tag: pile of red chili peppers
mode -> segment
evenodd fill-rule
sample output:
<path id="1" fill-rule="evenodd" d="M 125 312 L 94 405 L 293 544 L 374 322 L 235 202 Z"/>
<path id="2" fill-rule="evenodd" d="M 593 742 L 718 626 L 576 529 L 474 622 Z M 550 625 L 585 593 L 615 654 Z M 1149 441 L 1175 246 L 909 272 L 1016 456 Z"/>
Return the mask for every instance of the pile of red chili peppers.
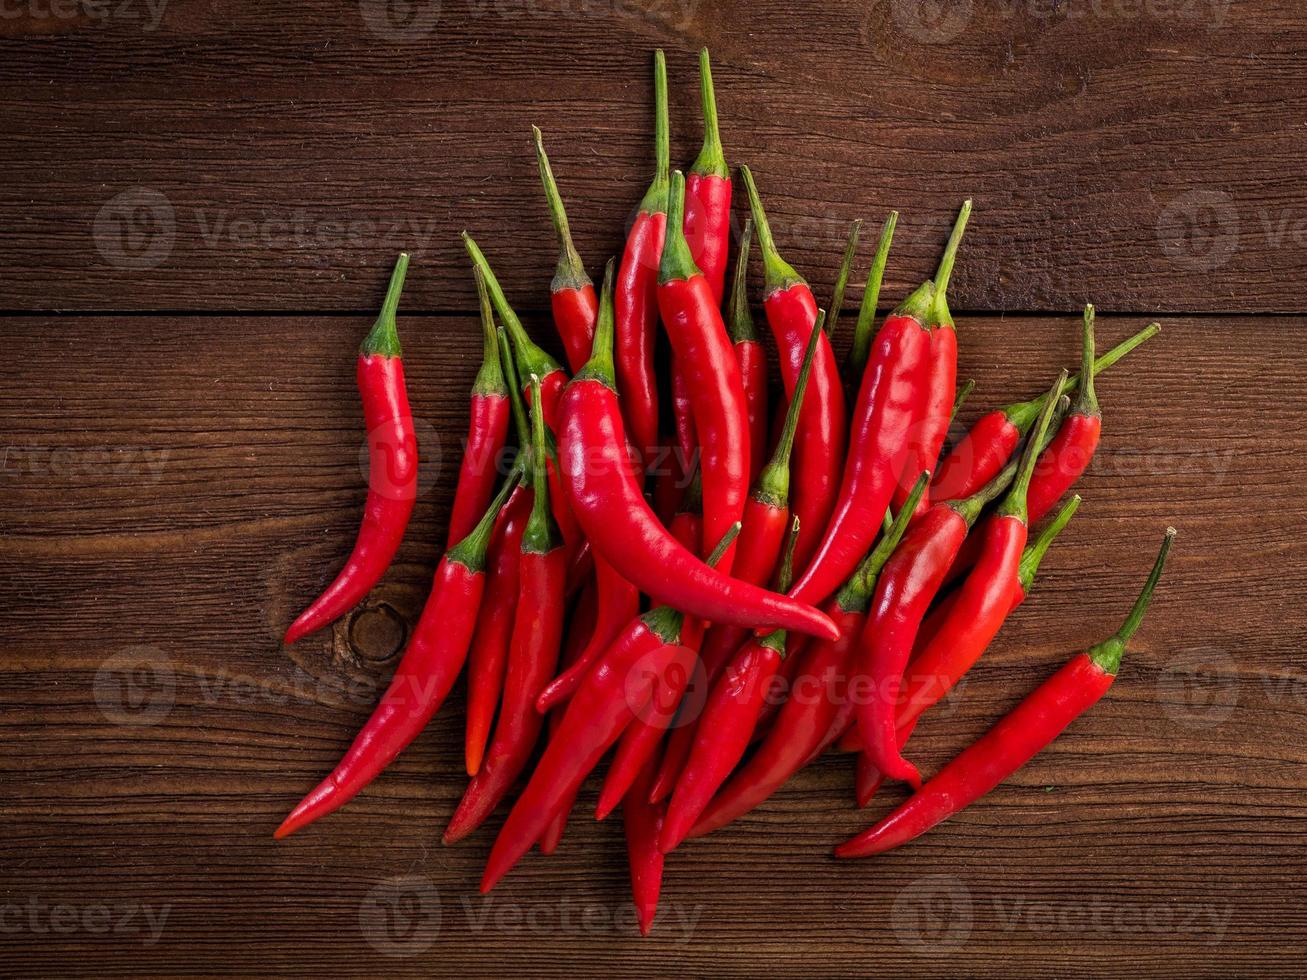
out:
<path id="1" fill-rule="evenodd" d="M 834 851 L 838 857 L 862 857 L 905 844 L 995 788 L 1107 692 L 1158 581 L 1174 532 L 1168 528 L 1151 574 L 1119 632 L 1070 659 L 989 732 L 927 780 L 911 760 L 910 736 L 925 714 L 957 687 L 1029 593 L 1043 557 L 1082 499 L 1063 500 L 1093 459 L 1103 426 L 1094 378 L 1159 331 L 1155 323 L 1097 357 L 1093 307 L 1084 309 L 1079 372 L 1061 374 L 1043 394 L 988 413 L 950 441 L 951 424 L 971 385 L 957 386 L 958 336 L 946 295 L 972 205 L 964 202 L 934 273 L 876 325 L 882 280 L 898 215 L 885 220 L 850 340 L 835 330 L 857 252 L 860 222 L 855 222 L 826 312 L 803 276 L 782 257 L 753 173 L 739 167 L 748 207 L 729 285 L 733 182 L 721 139 L 707 50 L 699 56 L 704 146 L 685 172 L 670 170 L 667 69 L 661 51 L 654 60 L 654 177 L 597 291 L 576 248 L 540 130 L 534 132 L 538 168 L 559 248 L 550 301 L 566 367 L 530 338 L 478 243 L 463 234 L 481 304 L 482 352 L 443 558 L 388 690 L 335 769 L 295 807 L 275 833 L 280 839 L 349 802 L 423 730 L 467 666 L 465 762 L 470 781 L 442 836 L 448 845 L 475 833 L 519 789 L 491 848 L 481 887 L 487 892 L 537 843 L 545 855 L 557 848 L 583 783 L 612 752 L 599 792 L 598 819 L 621 807 L 640 928 L 647 934 L 655 916 L 666 854 L 756 808 L 798 771 L 828 751 L 856 753 L 857 805 L 865 807 L 885 779 L 905 781 L 915 792 L 897 809 Z M 288 645 L 331 624 L 364 599 L 392 562 L 415 502 L 418 453 L 395 320 L 408 260 L 402 255 L 356 366 L 370 457 L 369 493 L 353 553 L 333 582 L 287 629 Z M 761 307 L 772 344 L 759 340 L 748 268 L 755 235 L 762 257 Z M 771 402 L 768 350 L 778 359 L 780 395 Z"/>

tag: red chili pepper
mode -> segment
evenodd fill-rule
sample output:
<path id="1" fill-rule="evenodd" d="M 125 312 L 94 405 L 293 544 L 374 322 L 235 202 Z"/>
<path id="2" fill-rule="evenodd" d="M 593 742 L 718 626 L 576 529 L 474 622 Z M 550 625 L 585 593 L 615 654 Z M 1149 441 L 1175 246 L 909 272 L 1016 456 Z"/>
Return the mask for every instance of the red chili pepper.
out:
<path id="1" fill-rule="evenodd" d="M 903 676 L 921 623 L 963 541 L 983 507 L 1007 486 L 1007 471 L 976 495 L 961 501 L 938 503 L 921 516 L 881 575 L 867 625 L 860 642 L 859 659 L 864 673 L 871 679 L 872 695 L 857 711 L 858 723 L 871 762 L 888 778 L 903 779 L 918 788 L 921 780 L 915 766 L 902 757 L 896 736 L 896 713 Z M 1036 455 L 1056 405 L 1051 398 L 1041 415 L 1020 466 L 1014 475 L 1020 512 L 1024 510 L 1024 496 Z M 1025 542 L 1023 534 L 1012 561 L 1018 560 Z M 1058 391 L 1066 374 L 1064 370 L 1051 390 Z M 1002 589 L 1010 592 L 1010 580 Z"/>
<path id="2" fill-rule="evenodd" d="M 580 369 L 589 357 L 598 305 L 596 292 L 572 240 L 567 216 L 544 147 L 540 128 L 532 126 L 540 174 L 552 220 L 560 243 L 560 254 L 551 286 L 551 304 L 555 326 L 563 342 L 570 368 L 574 372 Z"/>
<path id="3" fill-rule="evenodd" d="M 653 765 L 652 759 L 630 790 L 623 804 L 624 831 L 627 844 L 629 869 L 639 928 L 642 935 L 649 936 L 656 914 L 661 888 L 665 857 L 657 845 L 665 814 L 665 807 L 648 802 L 649 787 L 652 779 Z"/>
<path id="4" fill-rule="evenodd" d="M 522 857 L 611 746 L 646 706 L 660 675 L 681 657 L 679 643 L 684 617 L 668 606 L 661 606 L 631 621 L 604 657 L 595 664 L 564 711 L 562 721 L 508 817 L 492 849 L 482 881 L 481 892 L 487 892 Z"/>
<path id="5" fill-rule="evenodd" d="M 288 645 L 330 624 L 361 601 L 387 570 L 402 540 L 416 498 L 418 461 L 416 437 L 408 400 L 395 319 L 409 256 L 401 253 L 393 272 L 381 313 L 360 348 L 355 376 L 362 401 L 369 449 L 369 487 L 364 515 L 351 556 L 331 584 L 294 620 L 283 640 Z"/>
<path id="6" fill-rule="evenodd" d="M 692 470 L 697 456 L 698 442 L 691 396 L 689 388 L 690 382 L 685 369 L 679 358 L 673 355 L 670 360 L 670 386 L 672 402 L 672 410 L 678 469 L 683 474 Z"/>
<path id="7" fill-rule="evenodd" d="M 480 270 L 474 270 L 480 304 L 483 339 L 483 360 L 472 389 L 469 429 L 456 488 L 446 549 L 465 537 L 476 524 L 493 494 L 498 473 L 496 468 L 505 443 L 510 412 L 509 394 L 502 367 L 500 350 L 487 291 Z"/>
<path id="8" fill-rule="evenodd" d="M 659 273 L 658 298 L 660 314 L 678 364 L 685 376 L 700 453 L 700 472 L 703 485 L 705 539 L 718 541 L 729 527 L 741 519 L 748 491 L 749 443 L 743 383 L 730 339 L 708 283 L 693 261 L 681 227 L 685 203 L 683 175 L 678 170 L 673 174 L 669 202 L 668 232 Z M 734 556 L 729 551 L 722 561 L 722 570 L 730 572 Z"/>
<path id="9" fill-rule="evenodd" d="M 628 431 L 642 459 L 655 452 L 658 445 L 658 395 L 654 364 L 655 337 L 658 314 L 657 279 L 666 234 L 670 161 L 666 63 L 663 51 L 655 51 L 655 176 L 639 206 L 625 244 L 619 270 L 616 295 L 616 377 L 622 392 L 622 407 Z"/>
<path id="10" fill-rule="evenodd" d="M 597 590 L 592 580 L 581 594 L 571 615 L 560 659 L 560 666 L 567 668 L 574 664 L 592 638 L 596 621 L 598 600 Z M 539 839 L 540 853 L 547 856 L 552 854 L 560 844 L 570 815 L 575 805 L 576 793 L 572 793 L 560 805 Z M 564 709 L 560 708 L 549 713 L 546 720 L 547 742 L 555 737 L 562 721 Z"/>
<path id="11" fill-rule="evenodd" d="M 432 589 L 398 667 L 381 701 L 330 775 L 308 794 L 279 826 L 273 837 L 280 839 L 343 806 L 374 779 L 422 731 L 450 691 L 465 661 L 484 588 L 486 551 L 496 516 L 517 481 L 514 473 L 472 533 L 446 553 L 435 574 Z"/>
<path id="12" fill-rule="evenodd" d="M 495 809 L 524 767 L 538 738 L 543 720 L 532 705 L 540 689 L 556 671 L 562 637 L 566 556 L 558 530 L 550 513 L 545 450 L 546 443 L 539 378 L 533 376 L 532 447 L 533 508 L 522 541 L 519 565 L 519 588 L 502 704 L 494 734 L 478 773 L 472 779 L 442 838 L 445 844 L 453 843 L 473 832 Z"/>
<path id="13" fill-rule="evenodd" d="M 837 691 L 837 684 L 849 675 L 856 644 L 863 627 L 878 574 L 898 546 L 915 508 L 915 500 L 925 492 L 927 480 L 923 473 L 893 525 L 825 609 L 842 631 L 839 640 L 812 641 L 803 653 L 791 696 L 780 709 L 775 724 L 751 759 L 717 793 L 689 833 L 690 838 L 701 836 L 728 824 L 769 798 L 785 781 L 818 754 L 835 737 L 829 733 L 839 714 L 851 718 L 854 701 L 849 691 Z"/>
<path id="14" fill-rule="evenodd" d="M 947 302 L 947 290 L 957 252 L 971 209 L 971 200 L 966 200 L 955 224 L 934 280 L 935 286 L 932 304 L 928 315 L 927 326 L 930 330 L 930 351 L 924 376 L 923 400 L 908 439 L 907 472 L 914 474 L 936 466 L 947 433 L 956 386 L 957 341 L 955 328 Z M 897 509 L 906 497 L 906 488 L 900 483 L 896 488 L 893 498 L 893 507 Z M 923 513 L 930 503 L 927 496 L 918 506 L 918 514 Z"/>
<path id="15" fill-rule="evenodd" d="M 518 486 L 500 512 L 489 545 L 488 568 L 484 593 L 468 658 L 468 699 L 465 744 L 465 762 L 468 775 L 474 777 L 480 766 L 502 690 L 513 624 L 513 613 L 518 592 L 518 570 L 521 540 L 532 508 L 532 493 L 528 487 Z"/>
<path id="16" fill-rule="evenodd" d="M 726 325 L 733 345 L 744 388 L 750 447 L 750 481 L 756 481 L 766 458 L 768 416 L 767 405 L 768 386 L 766 349 L 757 336 L 747 296 L 747 272 L 752 240 L 753 225 L 750 217 L 745 221 L 732 289 L 725 316 Z"/>
<path id="17" fill-rule="evenodd" d="M 617 399 L 612 358 L 612 291 L 610 274 L 606 282 L 591 360 L 566 389 L 561 404 L 561 466 L 572 507 L 596 553 L 606 558 L 622 576 L 657 602 L 667 604 L 699 618 L 754 628 L 785 628 L 815 635 L 835 635 L 833 623 L 816 609 L 732 578 L 706 565 L 675 540 L 652 513 L 632 473 L 626 449 L 626 438 Z"/>
<path id="18" fill-rule="evenodd" d="M 1140 625 L 1161 574 L 1175 531 L 1169 527 L 1153 568 L 1131 612 L 1117 633 L 1070 660 L 981 738 L 945 766 L 940 773 L 885 819 L 835 849 L 836 857 L 864 857 L 883 852 L 909 842 L 988 793 L 1037 754 L 1108 691 L 1116 677 L 1126 645 Z"/>
<path id="19" fill-rule="evenodd" d="M 862 297 L 854 335 L 843 368 L 849 398 L 854 397 L 864 373 L 871 349 L 875 321 L 884 272 L 899 214 L 897 211 L 891 211 L 882 227 L 877 250 Z"/>
<path id="20" fill-rule="evenodd" d="M 708 48 L 703 48 L 700 53 L 701 103 L 704 122 L 704 141 L 700 152 L 686 175 L 686 197 L 683 230 L 695 264 L 707 279 L 718 306 L 722 303 L 729 246 L 732 185 L 720 138 L 717 112 Z"/>
<path id="21" fill-rule="evenodd" d="M 931 339 L 924 323 L 933 292 L 933 283 L 924 284 L 887 318 L 876 339 L 863 374 L 854 415 L 850 447 L 837 502 L 818 548 L 790 594 L 805 601 L 823 601 L 844 582 L 870 547 L 908 458 L 907 434 L 915 423 L 922 400 Z"/>
<path id="22" fill-rule="evenodd" d="M 805 541 L 796 556 L 796 567 L 806 568 L 831 517 L 840 487 L 841 470 L 847 442 L 848 422 L 843 389 L 829 339 L 822 336 L 811 376 L 811 394 L 800 417 L 795 460 L 796 481 L 793 491 L 793 511 L 807 530 Z M 817 304 L 805 279 L 777 253 L 760 197 L 748 166 L 741 166 L 764 259 L 765 279 L 764 309 L 777 346 L 786 396 L 792 399 L 805 348 L 816 325 Z M 854 558 L 832 583 L 831 591 L 845 579 L 858 560 Z M 858 552 L 863 555 L 871 543 L 869 537 Z M 820 603 L 827 596 L 819 594 L 811 599 Z"/>
<path id="23" fill-rule="evenodd" d="M 965 436 L 941 461 L 932 483 L 931 492 L 934 499 L 955 499 L 968 496 L 986 483 L 1001 470 L 1042 409 L 1046 394 L 1029 401 L 1013 404 L 982 416 Z M 1094 364 L 1093 374 L 1102 373 L 1160 331 L 1160 324 L 1153 323 L 1099 358 Z M 1066 394 L 1078 388 L 1082 375 L 1077 374 L 1070 377 L 1062 393 Z"/>

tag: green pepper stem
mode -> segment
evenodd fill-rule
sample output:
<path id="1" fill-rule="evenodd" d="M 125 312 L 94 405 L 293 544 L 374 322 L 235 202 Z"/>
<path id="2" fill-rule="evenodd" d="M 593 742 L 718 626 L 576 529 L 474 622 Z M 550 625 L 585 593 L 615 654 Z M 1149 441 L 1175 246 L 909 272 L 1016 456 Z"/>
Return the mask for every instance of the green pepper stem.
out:
<path id="1" fill-rule="evenodd" d="M 708 47 L 703 47 L 699 55 L 701 102 L 704 125 L 704 140 L 700 153 L 689 170 L 694 174 L 729 179 L 729 172 L 720 138 L 718 115 Z"/>
<path id="2" fill-rule="evenodd" d="M 360 346 L 360 354 L 365 357 L 377 355 L 398 358 L 402 356 L 401 348 L 396 325 L 396 316 L 409 262 L 409 253 L 401 253 L 394 266 L 380 313 L 372 328 Z"/>
<path id="3" fill-rule="evenodd" d="M 507 395 L 507 386 L 501 360 L 501 351 L 493 316 L 493 311 L 481 272 L 474 267 L 474 274 L 478 295 L 480 317 L 483 334 L 483 355 L 482 364 L 474 381 L 473 394 L 492 395 L 503 397 Z"/>
<path id="4" fill-rule="evenodd" d="M 983 487 L 970 497 L 946 502 L 951 506 L 972 525 L 986 506 L 991 503 L 1011 487 L 1020 465 L 1020 459 L 1013 459 Z M 1063 396 L 1057 401 L 1052 420 L 1049 424 L 1049 431 L 1045 432 L 1036 454 L 1041 453 L 1051 442 L 1057 428 L 1069 407 L 1069 397 Z M 1033 441 L 1028 439 L 1027 446 Z"/>
<path id="5" fill-rule="evenodd" d="M 716 567 L 740 533 L 742 526 L 741 522 L 737 521 L 727 529 L 708 557 L 706 562 L 709 566 Z"/>
<path id="6" fill-rule="evenodd" d="M 777 580 L 778 590 L 782 593 L 787 592 L 793 583 L 794 563 L 795 551 L 801 528 L 801 522 L 799 516 L 793 516 L 787 537 Z"/>
<path id="7" fill-rule="evenodd" d="M 837 594 L 836 601 L 844 612 L 853 612 L 866 608 L 870 601 L 879 574 L 898 546 L 910 523 L 917 506 L 929 484 L 931 473 L 925 470 L 917 480 L 899 512 L 895 517 L 890 527 L 885 530 L 876 546 L 863 561 Z"/>
<path id="8" fill-rule="evenodd" d="M 822 327 L 825 311 L 819 311 L 817 320 L 813 327 L 791 400 L 786 412 L 783 428 L 770 461 L 759 474 L 755 497 L 775 507 L 785 507 L 788 501 L 790 481 L 790 462 L 798 423 L 816 349 L 823 336 Z"/>
<path id="9" fill-rule="evenodd" d="M 847 379 L 860 379 L 870 351 L 880 293 L 888 257 L 898 217 L 898 211 L 891 211 L 883 224 L 876 252 L 862 297 L 852 343 L 845 361 L 845 374 Z"/>
<path id="10" fill-rule="evenodd" d="M 474 573 L 484 571 L 488 546 L 498 514 L 521 478 L 521 470 L 510 471 L 503 486 L 472 531 L 463 539 L 448 550 L 445 556 L 449 561 L 459 563 Z"/>
<path id="11" fill-rule="evenodd" d="M 532 444 L 530 424 L 521 392 L 521 388 L 516 371 L 510 339 L 502 327 L 497 330 L 497 338 L 501 351 L 510 401 L 510 405 L 519 445 L 519 455 L 525 454 L 528 458 Z"/>
<path id="12" fill-rule="evenodd" d="M 519 377 L 528 377 L 533 373 L 542 378 L 562 369 L 558 362 L 532 341 L 514 310 L 508 303 L 500 285 L 483 253 L 470 234 L 464 230 L 462 235 L 467 252 L 474 266 L 480 269 L 485 280 L 493 305 L 510 337 L 518 363 Z"/>
<path id="13" fill-rule="evenodd" d="M 668 83 L 665 53 L 659 48 L 655 51 L 654 80 L 655 126 L 655 176 L 639 207 L 640 212 L 651 214 L 667 212 L 667 198 L 670 164 L 670 130 L 668 106 Z"/>
<path id="14" fill-rule="evenodd" d="M 1078 509 L 1082 501 L 1081 496 L 1077 494 L 1065 503 L 1055 518 L 1042 529 L 1039 534 L 1024 550 L 1019 563 L 1018 579 L 1023 592 L 1028 594 L 1044 557 L 1053 542 L 1067 525 Z"/>
<path id="15" fill-rule="evenodd" d="M 958 251 L 972 208 L 972 201 L 969 199 L 964 202 L 956 219 L 943 255 L 934 278 L 938 295 L 946 295 Z"/>
<path id="16" fill-rule="evenodd" d="M 746 165 L 741 165 L 740 170 L 746 186 L 752 215 L 756 228 L 764 260 L 765 292 L 767 296 L 799 284 L 806 284 L 806 280 L 787 262 L 782 258 L 776 249 L 766 214 L 751 171 Z"/>
<path id="17" fill-rule="evenodd" d="M 1095 310 L 1092 304 L 1086 304 L 1083 315 L 1082 340 L 1082 360 L 1081 364 L 1079 392 L 1071 410 L 1075 414 L 1089 416 L 1100 415 L 1100 410 L 1094 387 L 1095 361 Z"/>
<path id="18" fill-rule="evenodd" d="M 647 629 L 654 633 L 666 644 L 679 642 L 684 619 L 683 613 L 667 605 L 660 605 L 650 610 L 643 615 L 642 619 Z M 740 522 L 735 522 L 723 535 L 705 562 L 710 566 L 716 567 L 730 546 L 737 539 L 742 526 Z"/>
<path id="19" fill-rule="evenodd" d="M 544 146 L 541 130 L 537 126 L 532 126 L 540 175 L 552 221 L 560 244 L 560 253 L 551 287 L 554 292 L 564 289 L 580 289 L 593 284 L 573 243 L 567 216 Z"/>
<path id="20" fill-rule="evenodd" d="M 732 343 L 755 342 L 758 338 L 747 296 L 747 275 L 753 235 L 753 223 L 751 218 L 746 218 L 739 248 L 732 287 L 728 302 L 726 323 Z"/>
<path id="21" fill-rule="evenodd" d="M 974 379 L 968 379 L 957 391 L 951 413 L 950 418 L 950 425 L 953 424 L 961 408 L 976 386 Z"/>
<path id="22" fill-rule="evenodd" d="M 825 330 L 834 337 L 843 306 L 844 296 L 859 242 L 862 219 L 856 219 L 851 226 L 834 286 Z"/>
<path id="23" fill-rule="evenodd" d="M 664 246 L 660 262 L 659 283 L 690 279 L 701 274 L 684 235 L 685 182 L 683 173 L 679 170 L 673 172 L 668 197 L 668 213 Z"/>
<path id="24" fill-rule="evenodd" d="M 522 540 L 523 551 L 543 554 L 552 550 L 560 544 L 559 532 L 550 509 L 547 471 L 548 461 L 548 445 L 543 415 L 541 382 L 539 376 L 531 375 L 530 382 L 532 397 L 531 407 L 532 439 L 532 477 L 534 498 L 532 509 Z"/>
<path id="25" fill-rule="evenodd" d="M 1006 498 L 999 508 L 998 513 L 1003 516 L 1014 516 L 1024 523 L 1028 521 L 1027 496 L 1035 465 L 1041 452 L 1042 444 L 1057 406 L 1057 394 L 1062 388 L 1068 373 L 1063 368 L 1045 400 L 1045 406 L 1036 423 L 1035 429 L 1023 452 L 1013 484 Z"/>
<path id="26" fill-rule="evenodd" d="M 1171 545 L 1177 532 L 1175 528 L 1168 527 L 1149 577 L 1122 625 L 1113 636 L 1090 648 L 1087 653 L 1091 660 L 1106 673 L 1114 675 L 1118 672 L 1121 659 L 1127 644 L 1141 624 L 1150 604 L 1153 593 L 1161 577 Z"/>
<path id="27" fill-rule="evenodd" d="M 615 328 L 614 297 L 615 259 L 610 258 L 606 265 L 590 358 L 573 379 L 573 383 L 587 379 L 598 381 L 616 392 L 615 370 L 613 349 Z"/>

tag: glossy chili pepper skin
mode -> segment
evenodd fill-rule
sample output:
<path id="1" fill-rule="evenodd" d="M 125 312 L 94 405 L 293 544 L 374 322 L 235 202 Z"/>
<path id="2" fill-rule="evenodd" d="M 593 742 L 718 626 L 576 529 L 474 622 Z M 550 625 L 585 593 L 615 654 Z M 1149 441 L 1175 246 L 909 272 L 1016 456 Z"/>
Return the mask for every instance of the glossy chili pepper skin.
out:
<path id="1" fill-rule="evenodd" d="M 729 246 L 732 187 L 729 170 L 721 144 L 716 103 L 708 49 L 703 47 L 700 52 L 701 107 L 704 121 L 704 141 L 700 152 L 686 176 L 686 200 L 684 222 L 684 233 L 696 266 L 702 271 L 712 290 L 719 307 L 723 298 Z"/>
<path id="2" fill-rule="evenodd" d="M 638 926 L 642 935 L 650 935 L 656 915 L 661 888 L 665 857 L 657 845 L 665 813 L 665 807 L 648 802 L 648 789 L 652 775 L 652 765 L 648 765 L 643 771 L 629 792 L 623 804 L 623 818 L 633 899 L 636 909 Z"/>
<path id="3" fill-rule="evenodd" d="M 750 447 L 750 480 L 755 482 L 766 460 L 768 427 L 768 383 L 766 350 L 756 332 L 747 294 L 747 273 L 752 241 L 753 225 L 750 217 L 745 221 L 730 295 L 724 318 L 735 352 L 744 388 Z"/>
<path id="4" fill-rule="evenodd" d="M 283 639 L 289 645 L 333 622 L 360 602 L 380 579 L 392 561 L 401 542 L 416 499 L 418 463 L 417 441 L 407 394 L 395 317 L 409 257 L 403 253 L 394 268 L 383 311 L 360 349 L 356 371 L 357 384 L 362 400 L 369 455 L 369 486 L 363 519 L 350 557 L 331 584 L 292 622 Z"/>
<path id="5" fill-rule="evenodd" d="M 654 362 L 656 329 L 658 316 L 657 285 L 660 260 L 666 236 L 670 162 L 666 64 L 662 50 L 655 52 L 655 176 L 639 207 L 627 237 L 618 272 L 615 301 L 616 325 L 616 380 L 620 388 L 627 431 L 642 460 L 655 453 L 658 445 L 658 394 Z"/>
<path id="6" fill-rule="evenodd" d="M 680 359 L 673 355 L 670 365 L 670 390 L 672 401 L 673 422 L 678 466 L 682 473 L 692 470 L 696 462 L 698 442 L 688 376 Z"/>
<path id="7" fill-rule="evenodd" d="M 532 846 L 562 805 L 572 797 L 586 777 L 647 702 L 660 671 L 675 654 L 675 648 L 667 643 L 651 613 L 632 622 L 613 646 L 609 654 L 592 668 L 564 711 L 562 722 L 533 772 L 526 788 L 516 801 L 492 849 L 482 880 L 481 892 L 487 892 Z M 659 615 L 666 620 L 670 611 L 664 609 Z"/>
<path id="8" fill-rule="evenodd" d="M 923 324 L 924 306 L 930 300 L 931 289 L 924 287 L 888 318 L 875 338 L 864 372 L 854 412 L 849 453 L 833 514 L 818 547 L 789 594 L 804 601 L 822 602 L 844 582 L 869 548 L 896 487 L 909 457 L 906 437 L 918 416 L 923 394 L 923 379 L 928 364 L 930 336 Z"/>
<path id="9" fill-rule="evenodd" d="M 514 618 L 513 612 L 518 592 L 518 571 L 521 541 L 531 509 L 532 493 L 528 487 L 517 487 L 505 505 L 495 526 L 488 551 L 488 569 L 482 602 L 468 657 L 468 699 L 465 744 L 465 762 L 468 775 L 473 777 L 480 767 L 503 685 Z"/>
<path id="10" fill-rule="evenodd" d="M 1036 467 L 1029 491 L 1029 512 L 1031 522 L 1037 521 L 1047 514 L 1079 479 L 1093 458 L 1101 437 L 1102 418 L 1100 414 L 1073 411 L 1066 418 Z"/>
<path id="11" fill-rule="evenodd" d="M 486 550 L 496 515 L 513 485 L 511 481 L 471 534 L 447 553 L 436 570 L 431 592 L 398 667 L 382 699 L 332 773 L 294 808 L 273 835 L 280 839 L 344 805 L 373 780 L 420 733 L 443 702 L 461 670 L 468 651 L 484 590 Z"/>
<path id="12" fill-rule="evenodd" d="M 816 352 L 808 396 L 800 416 L 795 455 L 795 481 L 792 490 L 792 509 L 806 531 L 796 553 L 796 567 L 805 568 L 816 551 L 821 534 L 828 526 L 840 487 L 848 436 L 848 419 L 843 386 L 829 339 L 823 336 Z M 817 323 L 818 305 L 807 282 L 777 254 L 750 168 L 740 167 L 748 189 L 753 217 L 763 252 L 766 275 L 764 306 L 768 323 L 776 343 L 786 396 L 792 398 L 807 344 Z M 852 570 L 856 557 L 831 586 L 831 592 Z M 808 601 L 822 602 L 827 596 L 818 595 Z"/>
<path id="13" fill-rule="evenodd" d="M 595 352 L 586 368 L 569 385 L 562 400 L 561 465 L 572 508 L 597 554 L 602 554 L 621 575 L 656 602 L 678 608 L 690 616 L 757 629 L 782 627 L 817 635 L 834 635 L 834 625 L 816 609 L 729 577 L 695 557 L 662 526 L 646 502 L 632 474 L 625 448 L 626 438 L 611 372 L 610 331 L 605 335 L 605 305 L 602 301 Z"/>
<path id="14" fill-rule="evenodd" d="M 679 171 L 673 175 L 669 201 L 669 231 L 659 275 L 658 296 L 659 311 L 689 397 L 700 456 L 700 471 L 703 487 L 705 538 L 714 542 L 741 519 L 748 490 L 750 448 L 742 378 L 722 317 L 707 280 L 693 263 L 681 227 L 684 203 L 684 180 Z M 730 552 L 722 559 L 722 570 L 729 573 L 734 558 Z"/>

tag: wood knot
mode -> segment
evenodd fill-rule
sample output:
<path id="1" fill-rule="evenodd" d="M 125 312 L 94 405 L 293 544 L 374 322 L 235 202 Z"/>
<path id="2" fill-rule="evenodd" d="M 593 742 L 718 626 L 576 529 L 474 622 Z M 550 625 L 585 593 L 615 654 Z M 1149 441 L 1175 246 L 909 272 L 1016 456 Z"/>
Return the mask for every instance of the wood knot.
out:
<path id="1" fill-rule="evenodd" d="M 357 610 L 351 615 L 346 633 L 351 653 L 364 662 L 382 664 L 394 658 L 403 649 L 407 639 L 408 627 L 404 617 L 388 602 L 380 601 Z"/>

